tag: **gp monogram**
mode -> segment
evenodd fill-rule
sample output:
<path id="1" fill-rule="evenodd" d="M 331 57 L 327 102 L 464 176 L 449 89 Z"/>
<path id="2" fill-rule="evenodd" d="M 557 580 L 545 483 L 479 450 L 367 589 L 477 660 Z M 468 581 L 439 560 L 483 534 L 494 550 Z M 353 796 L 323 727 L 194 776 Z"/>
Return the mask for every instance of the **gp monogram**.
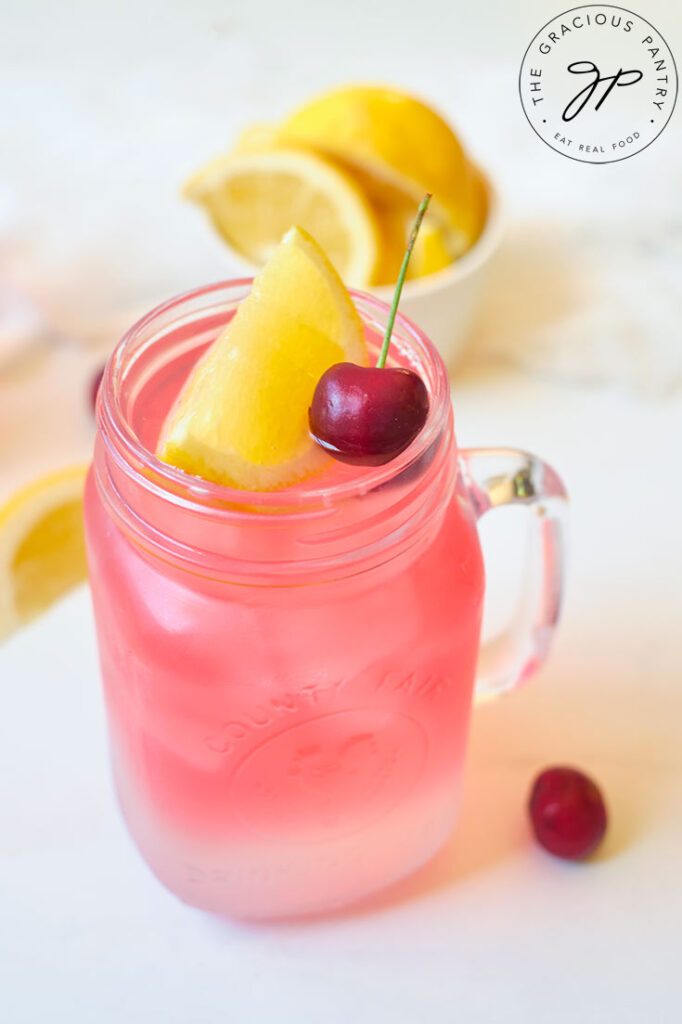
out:
<path id="1" fill-rule="evenodd" d="M 662 131 L 672 115 L 677 95 L 677 71 L 672 53 L 660 33 L 648 22 L 633 12 L 611 5 L 587 5 L 564 12 L 547 23 L 535 36 L 524 55 L 519 78 L 520 95 L 526 117 L 537 135 L 553 149 L 574 160 L 593 163 L 612 163 L 636 154 L 650 145 Z"/>

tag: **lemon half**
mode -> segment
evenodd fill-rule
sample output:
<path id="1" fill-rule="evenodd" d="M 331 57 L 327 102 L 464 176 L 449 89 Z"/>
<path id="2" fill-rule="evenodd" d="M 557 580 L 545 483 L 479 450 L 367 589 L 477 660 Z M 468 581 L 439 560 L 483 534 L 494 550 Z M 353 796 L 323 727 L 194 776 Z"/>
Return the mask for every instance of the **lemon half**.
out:
<path id="1" fill-rule="evenodd" d="M 425 190 L 433 193 L 430 213 L 453 235 L 447 245 L 457 255 L 474 242 L 480 213 L 474 208 L 480 200 L 471 177 L 469 161 L 455 133 L 437 113 L 416 97 L 390 88 L 371 86 L 353 86 L 333 90 L 307 103 L 282 123 L 280 137 L 283 143 L 308 146 L 318 152 L 344 162 L 358 173 L 385 186 L 394 188 L 411 199 L 413 205 L 421 199 Z"/>
<path id="2" fill-rule="evenodd" d="M 38 615 L 69 589 L 87 576 L 82 516 L 83 490 L 87 466 L 79 465 L 46 475 L 21 490 L 0 510 L 0 640 Z"/>

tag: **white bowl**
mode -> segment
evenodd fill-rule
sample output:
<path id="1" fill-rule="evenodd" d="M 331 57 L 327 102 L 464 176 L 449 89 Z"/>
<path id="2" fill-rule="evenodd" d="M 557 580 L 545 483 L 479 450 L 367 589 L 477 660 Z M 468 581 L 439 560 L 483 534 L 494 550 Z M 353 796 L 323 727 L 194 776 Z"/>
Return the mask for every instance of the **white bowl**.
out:
<path id="1" fill-rule="evenodd" d="M 486 223 L 480 236 L 472 248 L 450 266 L 427 277 L 405 282 L 399 308 L 401 312 L 421 328 L 438 349 L 448 369 L 452 370 L 464 351 L 473 322 L 481 305 L 493 261 L 501 240 L 503 229 L 499 195 L 486 177 L 488 204 Z M 394 290 L 393 284 L 365 289 L 390 305 Z"/>

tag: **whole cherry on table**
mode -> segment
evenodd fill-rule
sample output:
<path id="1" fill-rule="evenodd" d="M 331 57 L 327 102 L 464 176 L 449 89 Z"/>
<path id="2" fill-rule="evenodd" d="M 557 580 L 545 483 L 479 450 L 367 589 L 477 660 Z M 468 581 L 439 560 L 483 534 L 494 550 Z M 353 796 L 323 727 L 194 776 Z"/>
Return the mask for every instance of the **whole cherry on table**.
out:
<path id="1" fill-rule="evenodd" d="M 585 774 L 577 769 L 569 767 L 552 767 L 541 772 L 534 782 L 529 801 L 529 812 L 536 839 L 549 852 L 564 859 L 579 860 L 590 856 L 601 843 L 607 827 L 607 813 L 604 799 L 597 785 Z"/>

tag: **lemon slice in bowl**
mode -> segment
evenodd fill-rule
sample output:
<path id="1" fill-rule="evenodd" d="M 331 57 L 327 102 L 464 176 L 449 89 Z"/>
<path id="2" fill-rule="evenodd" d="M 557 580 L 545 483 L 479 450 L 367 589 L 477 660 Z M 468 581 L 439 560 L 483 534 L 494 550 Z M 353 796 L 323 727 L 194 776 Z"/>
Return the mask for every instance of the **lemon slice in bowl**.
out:
<path id="1" fill-rule="evenodd" d="M 284 148 L 260 149 L 258 141 L 242 141 L 242 151 L 216 159 L 197 172 L 184 186 L 184 196 L 200 203 L 205 208 L 221 236 L 250 262 L 260 266 L 266 262 L 291 224 L 298 224 L 316 239 L 344 281 L 361 287 L 371 282 L 378 256 L 378 228 L 370 205 L 352 177 L 323 157 L 313 153 Z"/>
<path id="2" fill-rule="evenodd" d="M 193 370 L 164 428 L 156 454 L 165 462 L 210 481 L 247 490 L 278 490 L 320 472 L 331 460 L 309 435 L 308 411 L 316 384 L 331 365 L 344 360 L 367 366 L 368 354 L 362 323 L 348 293 L 331 264 L 316 242 L 301 228 L 291 228 L 255 281 L 252 290 L 239 306 L 234 317 Z"/>
<path id="3" fill-rule="evenodd" d="M 390 88 L 370 86 L 354 86 L 338 89 L 320 96 L 293 113 L 281 126 L 280 138 L 283 143 L 308 146 L 321 154 L 340 160 L 365 179 L 365 190 L 372 190 L 372 180 L 382 187 L 396 188 L 414 203 L 427 191 L 434 193 L 429 212 L 453 235 L 447 244 L 455 253 L 464 251 L 473 242 L 472 193 L 468 159 L 456 135 L 439 114 L 415 97 Z"/>
<path id="4" fill-rule="evenodd" d="M 82 517 L 82 498 L 87 466 L 79 465 L 43 476 L 20 491 L 0 509 L 0 640 L 42 612 L 69 589 L 87 576 Z"/>
<path id="5" fill-rule="evenodd" d="M 400 270 L 414 217 L 414 204 L 386 204 L 376 209 L 382 236 L 381 257 L 375 273 L 374 285 L 383 286 L 395 283 Z M 452 264 L 457 256 L 449 245 L 450 233 L 439 224 L 427 217 L 415 242 L 406 276 L 408 280 L 422 277 L 436 272 Z"/>
<path id="6" fill-rule="evenodd" d="M 430 275 L 446 268 L 453 262 L 453 257 L 447 243 L 447 237 L 442 228 L 433 224 L 429 224 L 416 240 L 410 265 L 408 268 L 407 279 L 414 279 Z"/>
<path id="7" fill-rule="evenodd" d="M 231 151 L 233 155 L 248 155 L 268 151 L 277 147 L 279 131 L 277 125 L 267 122 L 256 122 L 245 126 L 237 137 Z"/>

